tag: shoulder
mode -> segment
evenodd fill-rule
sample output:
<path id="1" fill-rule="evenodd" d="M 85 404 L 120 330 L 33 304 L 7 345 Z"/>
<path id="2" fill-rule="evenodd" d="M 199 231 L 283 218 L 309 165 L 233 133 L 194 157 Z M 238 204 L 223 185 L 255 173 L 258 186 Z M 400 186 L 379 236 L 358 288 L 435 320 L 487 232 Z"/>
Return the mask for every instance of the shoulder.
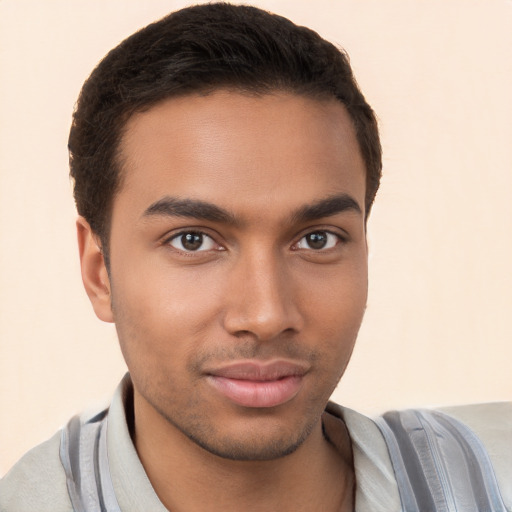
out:
<path id="1" fill-rule="evenodd" d="M 59 431 L 49 440 L 34 448 L 24 455 L 0 481 L 0 512 L 71 512 L 72 508 L 67 491 L 65 474 L 60 461 L 59 451 L 61 435 Z"/>
<path id="2" fill-rule="evenodd" d="M 490 458 L 503 499 L 508 509 L 512 510 L 512 402 L 497 402 L 441 408 L 437 410 L 453 417 L 468 426 L 477 436 L 483 444 Z"/>
<path id="3" fill-rule="evenodd" d="M 433 409 L 412 409 L 401 411 L 391 411 L 376 419 L 386 441 L 400 487 L 402 497 L 409 506 L 420 496 L 424 499 L 444 501 L 459 500 L 462 505 L 466 496 L 473 496 L 479 502 L 480 510 L 504 510 L 512 510 L 512 403 L 486 403 Z"/>
<path id="4" fill-rule="evenodd" d="M 480 437 L 484 443 L 489 444 L 489 448 L 504 441 L 509 443 L 512 439 L 512 402 L 496 402 L 494 403 L 487 403 L 438 408 L 437 410 L 455 418 L 464 423 L 474 431 Z"/>

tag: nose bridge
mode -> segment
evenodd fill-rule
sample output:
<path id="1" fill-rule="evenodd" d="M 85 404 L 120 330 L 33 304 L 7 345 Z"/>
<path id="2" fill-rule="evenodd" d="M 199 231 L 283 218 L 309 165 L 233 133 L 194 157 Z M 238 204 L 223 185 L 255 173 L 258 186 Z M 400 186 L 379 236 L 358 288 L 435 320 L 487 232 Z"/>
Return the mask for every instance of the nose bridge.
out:
<path id="1" fill-rule="evenodd" d="M 300 315 L 295 303 L 292 291 L 293 284 L 288 273 L 284 259 L 273 247 L 259 247 L 241 253 L 235 264 L 230 277 L 230 283 L 228 292 L 231 296 L 228 309 L 225 316 L 225 328 L 233 334 L 250 333 L 261 340 L 274 338 L 285 331 L 300 331 Z"/>

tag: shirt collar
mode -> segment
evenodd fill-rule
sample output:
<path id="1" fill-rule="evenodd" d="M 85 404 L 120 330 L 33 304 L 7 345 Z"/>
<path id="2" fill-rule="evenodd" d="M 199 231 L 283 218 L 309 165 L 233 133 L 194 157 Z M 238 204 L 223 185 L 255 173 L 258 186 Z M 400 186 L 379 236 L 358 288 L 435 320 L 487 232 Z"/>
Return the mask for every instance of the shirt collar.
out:
<path id="1" fill-rule="evenodd" d="M 342 407 L 330 401 L 325 412 L 336 418 L 342 429 L 344 422 L 348 430 L 352 446 L 356 485 L 356 512 L 392 512 L 401 510 L 399 494 L 387 448 L 378 428 L 372 420 L 350 409 Z M 129 374 L 126 374 L 115 392 L 109 411 L 107 439 L 110 470 L 117 499 L 122 510 L 130 510 L 134 512 L 167 512 L 154 490 L 147 476 L 133 444 L 128 427 L 127 416 L 133 408 L 133 387 Z M 335 440 L 337 436 L 335 431 L 325 431 L 329 438 Z M 336 422 L 330 422 L 331 428 L 335 428 Z"/>

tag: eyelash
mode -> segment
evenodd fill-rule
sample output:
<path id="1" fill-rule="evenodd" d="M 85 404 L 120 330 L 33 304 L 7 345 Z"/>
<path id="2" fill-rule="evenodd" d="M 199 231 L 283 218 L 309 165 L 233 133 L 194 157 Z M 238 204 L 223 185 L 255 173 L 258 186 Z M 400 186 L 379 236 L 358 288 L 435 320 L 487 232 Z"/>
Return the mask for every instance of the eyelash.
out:
<path id="1" fill-rule="evenodd" d="M 203 231 L 199 230 L 185 230 L 175 234 L 163 241 L 165 245 L 169 245 L 181 253 L 190 254 L 205 252 L 210 251 L 215 249 L 212 247 L 206 249 L 202 249 L 198 248 L 198 250 L 188 249 L 183 246 L 183 238 L 188 235 L 197 236 L 201 237 L 201 246 L 203 245 L 206 239 L 210 241 L 210 244 L 216 245 L 218 251 L 225 249 L 215 242 L 214 238 L 207 233 Z M 173 247 L 172 242 L 178 240 L 181 246 L 182 247 Z"/>
<path id="2" fill-rule="evenodd" d="M 293 250 L 310 250 L 316 253 L 322 252 L 326 252 L 340 244 L 346 242 L 346 238 L 339 234 L 326 229 L 315 229 L 317 230 L 310 231 L 301 236 L 301 238 L 293 246 Z M 326 248 L 322 247 L 316 249 L 311 247 L 307 248 L 298 247 L 300 243 L 308 237 L 319 234 L 326 235 L 326 244 L 329 244 L 329 238 L 331 238 L 330 242 L 330 246 Z M 334 240 L 331 239 L 334 238 Z"/>
<path id="3" fill-rule="evenodd" d="M 164 245 L 169 245 L 179 252 L 190 255 L 198 253 L 208 252 L 213 250 L 222 251 L 226 249 L 216 242 L 214 238 L 204 231 L 192 230 L 183 230 L 171 236 L 164 240 Z M 297 251 L 302 250 L 311 251 L 315 253 L 327 252 L 342 243 L 346 243 L 346 238 L 339 234 L 325 229 L 317 229 L 309 232 L 302 235 L 297 242 L 292 245 L 292 250 Z M 326 235 L 326 244 L 331 246 L 326 248 L 322 247 L 315 248 L 311 247 L 300 247 L 299 244 L 308 237 L 312 237 L 314 235 Z M 196 250 L 192 249 L 188 249 L 183 245 L 184 239 L 188 235 L 200 237 L 200 245 Z M 201 248 L 205 242 L 205 239 L 210 241 L 210 245 L 215 245 L 216 247 Z M 180 247 L 173 246 L 172 241 L 179 241 Z M 308 245 L 312 240 L 304 242 Z"/>

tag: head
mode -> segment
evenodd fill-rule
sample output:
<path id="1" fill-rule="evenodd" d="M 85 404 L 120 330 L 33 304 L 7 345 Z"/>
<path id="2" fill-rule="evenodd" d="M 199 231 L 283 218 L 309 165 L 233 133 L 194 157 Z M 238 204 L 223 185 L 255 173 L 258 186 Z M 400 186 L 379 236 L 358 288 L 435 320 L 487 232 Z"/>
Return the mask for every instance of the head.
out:
<path id="1" fill-rule="evenodd" d="M 131 36 L 108 54 L 85 84 L 77 105 L 70 137 L 71 167 L 79 215 L 79 239 L 84 283 L 99 318 L 114 322 L 134 385 L 136 434 L 157 430 L 181 437 L 182 441 L 221 457 L 243 460 L 277 459 L 294 451 L 321 428 L 319 418 L 350 357 L 366 304 L 367 282 L 366 219 L 379 183 L 381 161 L 377 128 L 373 112 L 358 89 L 345 55 L 312 31 L 252 7 L 212 3 L 181 10 Z"/>
<path id="2" fill-rule="evenodd" d="M 285 18 L 248 6 L 219 3 L 195 6 L 175 12 L 132 35 L 107 54 L 84 84 L 75 109 L 69 140 L 70 174 L 74 182 L 74 194 L 78 213 L 85 218 L 101 242 L 108 268 L 110 220 L 113 200 L 122 183 L 123 177 L 119 147 L 127 122 L 135 113 L 147 110 L 163 100 L 195 93 L 206 94 L 219 89 L 230 89 L 257 95 L 275 91 L 286 91 L 314 98 L 334 98 L 345 106 L 353 124 L 366 169 L 365 215 L 369 214 L 381 177 L 381 150 L 376 118 L 357 85 L 346 54 L 308 28 L 297 26 Z"/>

